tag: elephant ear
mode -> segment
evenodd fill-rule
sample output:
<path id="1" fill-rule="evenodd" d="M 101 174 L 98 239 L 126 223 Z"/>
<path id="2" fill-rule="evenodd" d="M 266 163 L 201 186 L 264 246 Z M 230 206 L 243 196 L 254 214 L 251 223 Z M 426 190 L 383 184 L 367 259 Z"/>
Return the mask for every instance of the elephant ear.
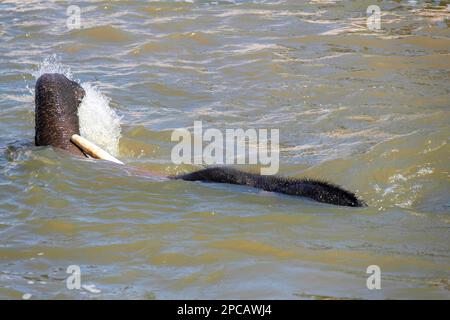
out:
<path id="1" fill-rule="evenodd" d="M 73 81 L 71 81 L 71 86 L 72 84 L 74 94 L 77 101 L 77 107 L 78 107 L 82 100 L 85 96 L 85 91 L 77 82 Z"/>

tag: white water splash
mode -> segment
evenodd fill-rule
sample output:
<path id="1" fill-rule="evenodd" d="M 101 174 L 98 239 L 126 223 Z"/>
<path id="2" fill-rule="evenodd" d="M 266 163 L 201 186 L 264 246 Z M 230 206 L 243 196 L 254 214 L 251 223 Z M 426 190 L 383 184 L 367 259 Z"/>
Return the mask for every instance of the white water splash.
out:
<path id="1" fill-rule="evenodd" d="M 119 142 L 121 135 L 120 117 L 116 113 L 109 105 L 110 99 L 103 95 L 98 88 L 89 83 L 81 83 L 81 85 L 86 93 L 84 98 L 78 109 L 78 114 L 80 126 L 80 134 L 84 137 L 106 150 L 113 155 L 118 156 Z M 64 75 L 68 78 L 80 83 L 77 79 L 74 80 L 70 67 L 63 65 L 59 60 L 55 54 L 46 58 L 39 66 L 38 70 L 31 72 L 36 80 L 42 75 L 46 73 L 59 73 Z M 34 89 L 32 93 L 34 96 Z"/>
<path id="2" fill-rule="evenodd" d="M 46 73 L 57 73 L 65 75 L 69 79 L 73 80 L 73 76 L 70 67 L 64 65 L 60 63 L 58 58 L 56 54 L 46 57 L 43 62 L 39 64 L 39 69 L 31 72 L 33 76 L 34 76 L 36 80 L 42 75 Z"/>
<path id="3" fill-rule="evenodd" d="M 118 155 L 118 150 L 119 140 L 121 135 L 120 118 L 110 107 L 109 104 L 110 99 L 103 95 L 100 90 L 89 83 L 83 83 L 82 86 L 86 93 L 86 95 L 79 107 L 78 114 L 80 125 L 80 135 L 98 145 L 113 155 Z"/>

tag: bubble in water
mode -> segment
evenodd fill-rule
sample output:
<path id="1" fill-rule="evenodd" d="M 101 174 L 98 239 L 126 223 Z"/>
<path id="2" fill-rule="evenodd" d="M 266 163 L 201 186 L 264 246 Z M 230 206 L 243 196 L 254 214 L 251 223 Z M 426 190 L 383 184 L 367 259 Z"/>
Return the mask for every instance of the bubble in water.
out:
<path id="1" fill-rule="evenodd" d="M 26 293 L 22 295 L 22 299 L 27 300 L 29 300 L 32 296 L 32 294 Z"/>
<path id="2" fill-rule="evenodd" d="M 97 294 L 95 293 L 101 293 L 101 290 L 97 288 L 96 287 L 94 284 L 89 284 L 91 285 L 82 285 L 82 288 L 91 293 Z"/>

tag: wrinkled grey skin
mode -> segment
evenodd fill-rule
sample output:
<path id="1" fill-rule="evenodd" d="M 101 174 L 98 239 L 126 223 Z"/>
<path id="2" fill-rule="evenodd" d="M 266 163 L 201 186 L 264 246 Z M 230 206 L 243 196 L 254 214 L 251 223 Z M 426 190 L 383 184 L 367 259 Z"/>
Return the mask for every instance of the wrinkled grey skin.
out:
<path id="1" fill-rule="evenodd" d="M 78 107 L 85 95 L 84 89 L 77 83 L 60 74 L 44 74 L 36 81 L 35 92 L 35 146 L 51 146 L 65 150 L 75 155 L 84 156 L 81 150 L 72 143 L 70 139 L 73 134 L 80 134 L 79 130 Z"/>
<path id="2" fill-rule="evenodd" d="M 249 186 L 271 192 L 275 192 L 295 196 L 306 197 L 319 202 L 342 206 L 357 207 L 362 207 L 367 206 L 365 202 L 357 198 L 355 194 L 346 190 L 339 186 L 319 180 L 295 178 L 289 178 L 277 176 L 265 176 L 257 174 L 240 171 L 232 168 L 222 167 L 210 167 L 198 171 L 174 177 L 176 179 L 180 179 L 188 181 L 197 181 L 223 183 L 242 185 Z"/>
<path id="3" fill-rule="evenodd" d="M 77 83 L 68 79 L 64 75 L 56 74 L 44 74 L 37 80 L 35 93 L 36 115 L 36 127 L 35 144 L 39 146 L 51 146 L 69 151 L 74 154 L 82 156 L 84 155 L 75 145 L 70 142 L 70 137 L 74 134 L 79 134 L 79 121 L 77 113 L 79 105 L 85 94 L 81 86 Z M 223 167 L 213 167 L 186 174 L 168 178 L 189 181 L 197 181 L 243 185 L 268 191 L 309 198 L 319 202 L 343 206 L 356 207 L 366 206 L 365 202 L 357 198 L 355 194 L 335 185 L 326 182 L 308 179 L 296 179 L 273 176 L 264 176 L 240 171 L 235 169 Z"/>

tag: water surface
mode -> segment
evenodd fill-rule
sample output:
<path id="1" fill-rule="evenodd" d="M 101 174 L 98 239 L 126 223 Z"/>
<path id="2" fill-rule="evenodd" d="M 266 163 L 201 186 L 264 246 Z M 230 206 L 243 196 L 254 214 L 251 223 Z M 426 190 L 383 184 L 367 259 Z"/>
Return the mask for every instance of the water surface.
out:
<path id="1" fill-rule="evenodd" d="M 449 14 L 444 3 L 413 1 L 381 1 L 382 29 L 376 33 L 367 29 L 365 11 L 370 1 L 204 1 L 175 2 L 105 1 L 77 2 L 81 9 L 81 30 L 68 30 L 65 1 L 6 1 L 0 7 L 0 299 L 19 299 L 28 292 L 34 298 L 120 298 L 145 299 L 200 298 L 271 298 L 301 299 L 386 298 L 450 298 L 450 198 L 449 135 L 450 45 Z M 144 170 L 167 175 L 195 170 L 196 166 L 175 166 L 170 160 L 172 129 L 192 127 L 194 120 L 202 120 L 205 128 L 280 128 L 280 174 L 296 177 L 314 177 L 334 182 L 354 191 L 370 205 L 361 209 L 332 206 L 237 186 L 168 181 L 145 175 Z M 33 90 L 37 74 L 45 68 L 60 69 L 85 84 L 93 85 L 109 100 L 109 106 L 121 117 L 121 134 L 117 157 L 140 170 L 136 171 L 99 161 L 80 160 L 48 148 L 34 147 L 34 109 Z M 83 283 L 101 290 L 67 290 L 65 283 L 67 266 L 80 265 Z M 366 289 L 366 267 L 376 264 L 382 270 L 382 290 Z"/>

